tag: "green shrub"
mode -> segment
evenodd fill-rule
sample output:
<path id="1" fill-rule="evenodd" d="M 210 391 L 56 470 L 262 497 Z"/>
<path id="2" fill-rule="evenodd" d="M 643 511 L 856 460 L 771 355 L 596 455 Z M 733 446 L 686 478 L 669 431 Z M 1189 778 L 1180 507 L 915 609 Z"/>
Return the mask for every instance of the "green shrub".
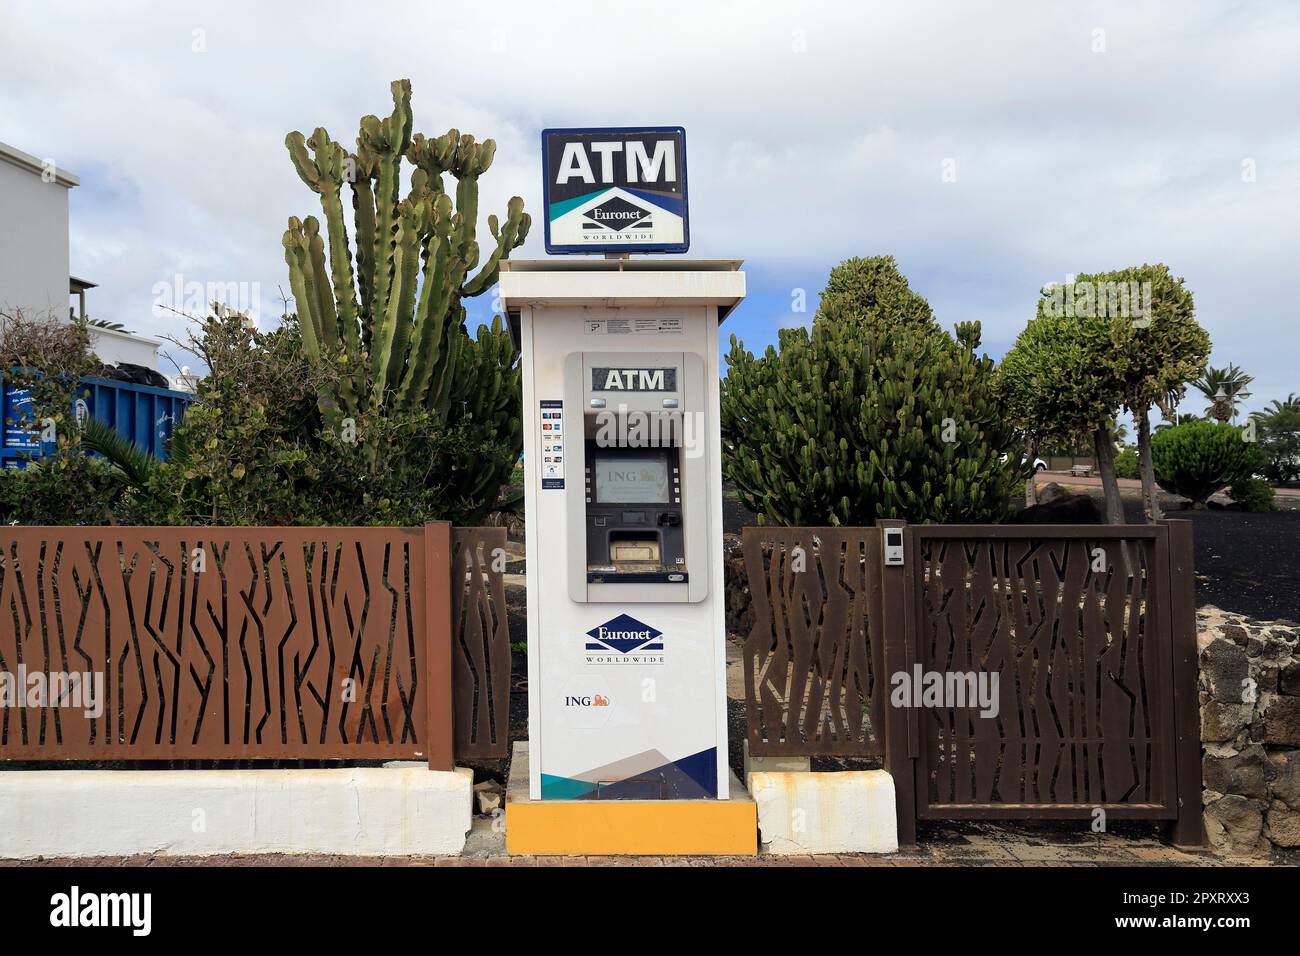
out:
<path id="1" fill-rule="evenodd" d="M 1195 421 L 1156 431 L 1152 440 L 1153 463 L 1157 481 L 1165 491 L 1191 499 L 1194 507 L 1202 507 L 1209 497 L 1225 487 L 1249 478 L 1263 467 L 1263 456 L 1257 443 L 1245 441 L 1241 430 L 1229 424 Z"/>
<path id="2" fill-rule="evenodd" d="M 1127 446 L 1117 453 L 1115 461 L 1115 469 L 1117 478 L 1135 480 L 1140 478 L 1140 466 L 1137 449 L 1131 446 Z"/>
<path id="3" fill-rule="evenodd" d="M 416 525 L 440 519 L 471 525 L 492 509 L 517 460 L 518 430 L 497 430 L 493 415 L 475 416 L 468 396 L 443 419 L 430 410 L 398 410 L 361 417 L 348 432 L 328 429 L 316 401 L 321 390 L 331 388 L 333 379 L 353 374 L 350 368 L 311 357 L 302 349 L 298 323 L 292 317 L 268 334 L 254 329 L 241 316 L 224 314 L 208 317 L 190 345 L 210 368 L 192 405 L 174 432 L 168 463 L 152 462 L 143 475 L 127 461 L 130 451 L 95 445 L 133 474 L 119 507 L 120 519 L 131 524 L 312 525 Z"/>
<path id="4" fill-rule="evenodd" d="M 1275 510 L 1275 497 L 1273 489 L 1265 479 L 1251 477 L 1237 481 L 1229 488 L 1228 495 L 1234 501 L 1243 505 L 1248 512 L 1270 512 Z"/>
<path id="5" fill-rule="evenodd" d="M 114 508 L 125 487 L 107 463 L 83 454 L 78 448 L 28 462 L 25 468 L 0 468 L 0 522 L 27 525 L 85 525 L 111 523 Z"/>
<path id="6" fill-rule="evenodd" d="M 56 320 L 50 316 L 34 319 L 19 313 L 0 313 L 0 369 L 4 369 L 6 385 L 26 391 L 28 423 L 46 439 L 46 455 L 26 462 L 25 467 L 0 470 L 0 521 L 7 523 L 50 525 L 100 524 L 111 521 L 114 508 L 125 486 L 108 464 L 83 454 L 81 430 L 73 414 L 73 402 L 85 391 L 79 380 L 100 367 L 84 327 Z"/>
<path id="7" fill-rule="evenodd" d="M 1026 476 L 1019 464 L 1023 452 L 993 392 L 993 361 L 977 354 L 979 323 L 961 325 L 953 336 L 937 325 L 924 299 L 910 290 L 891 258 L 852 259 L 833 269 L 812 329 L 781 329 L 778 344 L 756 359 L 733 336 L 721 404 L 725 477 L 736 486 L 745 505 L 764 521 L 798 525 L 867 525 L 879 518 L 904 518 L 910 521 L 985 522 L 1006 518 L 1011 494 Z"/>

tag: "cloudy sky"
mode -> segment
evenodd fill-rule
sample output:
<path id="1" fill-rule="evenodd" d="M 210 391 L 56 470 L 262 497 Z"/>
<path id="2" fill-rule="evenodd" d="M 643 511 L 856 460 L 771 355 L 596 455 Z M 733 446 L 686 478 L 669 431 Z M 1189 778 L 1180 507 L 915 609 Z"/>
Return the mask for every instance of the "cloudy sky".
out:
<path id="1" fill-rule="evenodd" d="M 745 258 L 751 297 L 726 325 L 756 351 L 775 339 L 776 328 L 807 322 L 831 265 L 848 256 L 891 253 L 946 325 L 979 318 L 988 351 L 1000 356 L 1032 314 L 1039 287 L 1072 274 L 1161 260 L 1186 279 L 1214 343 L 1213 364 L 1235 363 L 1256 376 L 1251 408 L 1300 390 L 1300 126 L 1300 5 L 1282 2 L 764 3 L 659 2 L 327 3 L 4 2 L 0 7 L 0 139 L 81 176 L 71 198 L 71 270 L 102 285 L 91 293 L 90 312 L 140 331 L 176 334 L 176 319 L 155 315 L 156 286 L 178 282 L 256 283 L 264 326 L 280 313 L 279 288 L 287 289 L 281 237 L 286 217 L 320 211 L 284 154 L 283 135 L 321 125 L 350 145 L 360 115 L 389 112 L 388 82 L 411 78 L 416 130 L 436 135 L 452 125 L 499 142 L 496 164 L 483 182 L 484 215 L 518 193 L 535 215 L 540 208 L 540 129 L 548 126 L 683 125 L 688 137 L 693 256 Z M 541 225 L 517 256 L 542 256 Z M 808 314 L 791 309 L 806 291 Z"/>

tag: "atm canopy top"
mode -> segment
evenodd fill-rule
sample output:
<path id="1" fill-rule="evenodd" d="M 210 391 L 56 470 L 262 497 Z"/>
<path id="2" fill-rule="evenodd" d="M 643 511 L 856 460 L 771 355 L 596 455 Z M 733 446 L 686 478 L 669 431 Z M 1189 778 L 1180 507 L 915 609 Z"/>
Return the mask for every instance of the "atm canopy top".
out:
<path id="1" fill-rule="evenodd" d="M 587 271 L 609 272 L 638 271 L 682 271 L 739 272 L 744 260 L 716 259 L 645 258 L 574 258 L 566 257 L 528 260 L 509 259 L 501 263 L 501 272 L 564 272 Z"/>
<path id="2" fill-rule="evenodd" d="M 577 259 L 566 257 L 562 259 L 526 260 L 507 260 L 501 264 L 500 293 L 504 307 L 509 311 L 525 306 L 588 305 L 606 307 L 646 307 L 682 305 L 718 305 L 719 322 L 745 297 L 745 279 L 740 260 L 711 260 L 604 258 Z"/>

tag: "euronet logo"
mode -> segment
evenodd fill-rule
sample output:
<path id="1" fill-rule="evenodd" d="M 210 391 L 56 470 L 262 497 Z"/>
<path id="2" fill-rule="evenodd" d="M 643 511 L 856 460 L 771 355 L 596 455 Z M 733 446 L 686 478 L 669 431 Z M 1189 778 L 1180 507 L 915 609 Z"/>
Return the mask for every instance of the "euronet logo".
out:
<path id="1" fill-rule="evenodd" d="M 664 660 L 664 646 L 662 640 L 662 632 L 626 614 L 620 615 L 586 632 L 590 639 L 585 645 L 587 664 L 662 664 Z"/>
<path id="2" fill-rule="evenodd" d="M 645 227 L 649 224 L 644 222 L 651 214 L 647 211 L 617 196 L 587 211 L 584 215 L 593 222 L 603 227 L 619 232 L 630 226 Z"/>
<path id="3" fill-rule="evenodd" d="M 84 893 L 74 884 L 67 893 L 56 893 L 51 898 L 50 924 L 54 927 L 68 928 L 87 927 L 129 927 L 136 937 L 151 935 L 151 893 L 143 893 Z"/>
<path id="4" fill-rule="evenodd" d="M 8 708 L 27 707 L 39 708 L 52 707 L 81 709 L 86 718 L 99 718 L 104 712 L 104 674 L 100 672 L 28 672 L 26 666 L 20 664 L 16 672 L 0 670 L 0 707 Z"/>

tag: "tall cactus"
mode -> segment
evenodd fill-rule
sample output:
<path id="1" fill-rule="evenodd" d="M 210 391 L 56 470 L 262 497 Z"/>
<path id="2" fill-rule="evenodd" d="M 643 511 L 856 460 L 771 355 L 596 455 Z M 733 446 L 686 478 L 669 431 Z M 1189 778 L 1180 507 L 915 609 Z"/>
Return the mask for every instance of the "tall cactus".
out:
<path id="1" fill-rule="evenodd" d="M 320 127 L 309 138 L 296 131 L 286 137 L 286 146 L 301 180 L 320 196 L 328 250 L 316 217 L 290 218 L 282 240 L 306 350 L 361 373 L 343 379 L 335 392 L 321 396 L 320 406 L 328 424 L 387 412 L 430 411 L 445 420 L 459 402 L 458 414 L 495 417 L 503 431 L 518 435 L 519 376 L 513 346 L 501 322 L 480 329 L 476 341 L 466 335 L 464 299 L 482 294 L 496 283 L 501 261 L 525 241 L 531 221 L 519 197 L 510 198 L 504 222 L 488 217 L 493 246 L 481 269 L 477 230 L 479 177 L 491 166 L 496 146 L 491 138 L 480 143 L 455 129 L 433 139 L 412 133 L 409 80 L 392 82 L 393 114 L 382 120 L 372 115 L 362 118 L 355 152 L 349 153 Z M 340 193 L 344 181 L 351 187 L 356 256 L 350 243 Z M 412 167 L 406 198 L 400 197 L 404 157 Z M 455 180 L 454 199 L 444 186 L 445 173 Z"/>

